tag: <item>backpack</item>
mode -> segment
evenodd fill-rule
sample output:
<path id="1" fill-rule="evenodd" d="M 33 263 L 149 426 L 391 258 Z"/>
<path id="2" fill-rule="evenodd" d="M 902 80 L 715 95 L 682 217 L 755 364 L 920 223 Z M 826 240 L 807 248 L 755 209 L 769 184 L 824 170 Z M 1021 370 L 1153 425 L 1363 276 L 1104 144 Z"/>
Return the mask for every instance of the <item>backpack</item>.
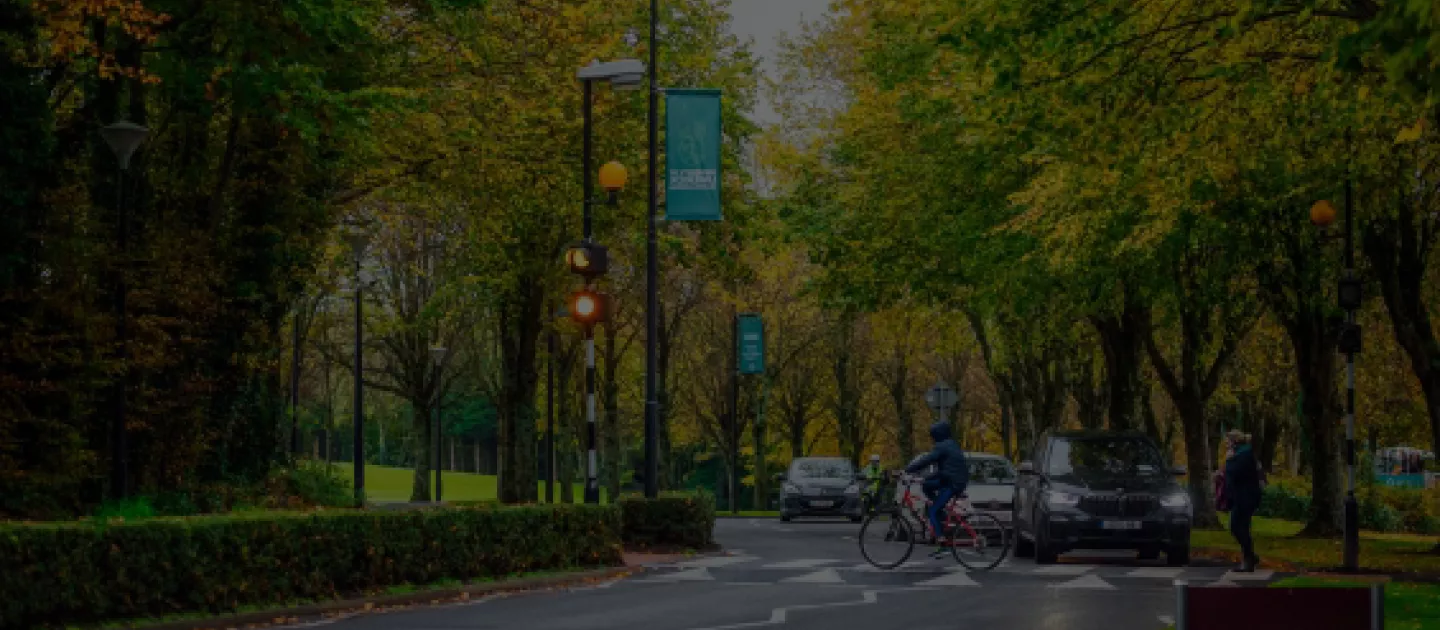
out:
<path id="1" fill-rule="evenodd" d="M 1226 481 L 1223 471 L 1217 471 L 1214 477 L 1214 489 L 1216 510 L 1220 512 L 1227 512 L 1231 510 L 1230 499 L 1226 491 Z"/>

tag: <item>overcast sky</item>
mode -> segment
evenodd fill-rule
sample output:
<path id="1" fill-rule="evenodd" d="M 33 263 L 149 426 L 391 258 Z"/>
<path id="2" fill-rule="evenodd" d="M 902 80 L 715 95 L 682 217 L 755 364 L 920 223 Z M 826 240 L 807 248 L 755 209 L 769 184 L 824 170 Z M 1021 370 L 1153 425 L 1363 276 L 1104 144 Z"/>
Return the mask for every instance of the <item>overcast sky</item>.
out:
<path id="1" fill-rule="evenodd" d="M 762 68 L 768 72 L 772 66 L 777 40 L 782 32 L 792 34 L 798 32 L 803 21 L 813 20 L 827 11 L 830 0 L 731 0 L 731 10 L 733 18 L 732 31 L 742 39 L 750 37 L 754 40 L 753 52 L 761 59 Z M 762 93 L 754 117 L 758 123 L 765 124 L 776 122 L 778 118 Z"/>

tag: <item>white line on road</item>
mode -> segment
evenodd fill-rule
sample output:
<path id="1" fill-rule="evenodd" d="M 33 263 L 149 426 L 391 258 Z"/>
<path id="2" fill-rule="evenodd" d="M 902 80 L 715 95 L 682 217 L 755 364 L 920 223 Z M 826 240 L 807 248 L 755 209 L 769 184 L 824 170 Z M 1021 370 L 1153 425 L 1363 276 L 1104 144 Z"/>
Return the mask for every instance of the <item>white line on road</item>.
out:
<path id="1" fill-rule="evenodd" d="M 820 570 L 803 575 L 784 579 L 780 582 L 791 583 L 814 583 L 825 584 L 844 583 L 844 580 L 834 568 Z"/>
<path id="2" fill-rule="evenodd" d="M 675 563 L 673 566 L 688 568 L 713 567 L 719 567 L 748 562 L 758 559 L 756 556 L 718 556 L 714 557 L 709 557 Z"/>
<path id="3" fill-rule="evenodd" d="M 839 602 L 820 604 L 803 604 L 781 607 L 773 609 L 769 618 L 764 620 L 701 628 L 696 628 L 691 630 L 733 630 L 786 624 L 789 612 L 866 605 L 878 603 L 878 594 L 882 592 L 925 591 L 931 591 L 935 589 L 910 587 L 892 589 L 863 591 L 861 599 L 857 601 Z"/>
<path id="4" fill-rule="evenodd" d="M 768 569 L 799 569 L 812 568 L 835 563 L 843 562 L 842 560 L 832 559 L 798 559 L 793 560 L 768 564 L 762 566 L 761 568 Z"/>
<path id="5" fill-rule="evenodd" d="M 1050 575 L 1069 576 L 1078 575 L 1086 573 L 1093 568 L 1088 565 L 1050 565 L 1036 568 L 1030 572 L 1037 575 Z"/>
<path id="6" fill-rule="evenodd" d="M 1157 618 L 1161 624 L 1168 626 L 1174 626 L 1174 618 L 1169 615 L 1159 615 Z"/>
<path id="7" fill-rule="evenodd" d="M 1124 577 L 1139 578 L 1152 578 L 1173 579 L 1177 577 L 1186 570 L 1182 567 L 1172 568 L 1148 567 L 1146 568 L 1138 568 L 1124 575 Z"/>
<path id="8" fill-rule="evenodd" d="M 1051 588 L 1086 589 L 1112 590 L 1116 588 L 1096 575 L 1090 574 L 1059 584 L 1050 585 Z"/>

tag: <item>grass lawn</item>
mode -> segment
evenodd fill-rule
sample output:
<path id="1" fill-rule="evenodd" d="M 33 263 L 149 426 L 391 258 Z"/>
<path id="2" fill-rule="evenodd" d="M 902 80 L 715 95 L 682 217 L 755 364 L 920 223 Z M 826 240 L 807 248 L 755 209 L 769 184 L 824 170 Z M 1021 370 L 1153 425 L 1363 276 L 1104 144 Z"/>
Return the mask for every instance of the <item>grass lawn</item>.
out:
<path id="1" fill-rule="evenodd" d="M 1389 630 L 1440 630 L 1440 584 L 1390 583 L 1385 585 L 1385 627 Z M 1271 587 L 1314 587 L 1369 586 L 1365 583 L 1339 579 L 1308 577 L 1294 577 L 1275 582 Z"/>
<path id="2" fill-rule="evenodd" d="M 372 502 L 404 502 L 410 499 L 414 475 L 413 469 L 371 465 L 365 467 L 365 489 L 368 500 Z M 443 474 L 442 495 L 447 502 L 474 502 L 495 500 L 497 496 L 497 476 L 447 471 Z M 348 478 L 354 468 L 349 462 L 336 462 L 335 467 Z M 577 499 L 583 496 L 583 483 L 576 483 L 573 488 Z M 538 499 L 543 502 L 545 485 L 542 480 L 538 485 Z M 557 483 L 556 493 L 558 501 L 559 489 Z M 602 503 L 605 498 L 602 491 Z"/>
<path id="3" fill-rule="evenodd" d="M 1341 561 L 1342 543 L 1340 539 L 1315 539 L 1294 537 L 1302 527 L 1302 523 L 1256 517 L 1252 527 L 1257 552 L 1264 561 L 1279 561 L 1316 569 L 1338 566 Z M 1399 534 L 1389 534 L 1361 531 L 1360 563 L 1364 568 L 1383 572 L 1407 572 L 1440 573 L 1440 554 L 1427 553 L 1435 546 L 1437 539 L 1433 537 Z M 1192 549 L 1231 555 L 1238 561 L 1239 549 L 1228 531 L 1210 530 L 1198 530 L 1192 533 Z"/>

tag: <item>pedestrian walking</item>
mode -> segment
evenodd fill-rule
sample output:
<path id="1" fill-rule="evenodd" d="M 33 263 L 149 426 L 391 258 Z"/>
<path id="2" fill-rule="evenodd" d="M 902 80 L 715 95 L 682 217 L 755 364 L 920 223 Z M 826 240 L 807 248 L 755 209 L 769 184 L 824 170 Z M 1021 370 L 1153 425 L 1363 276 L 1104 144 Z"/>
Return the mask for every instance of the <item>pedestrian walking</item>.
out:
<path id="1" fill-rule="evenodd" d="M 1242 562 L 1236 570 L 1240 572 L 1253 572 L 1260 561 L 1255 551 L 1251 531 L 1252 518 L 1259 507 L 1261 496 L 1259 467 L 1252 451 L 1248 435 L 1238 431 L 1228 433 L 1229 452 L 1225 466 L 1225 492 L 1231 508 L 1230 531 L 1242 550 Z"/>

